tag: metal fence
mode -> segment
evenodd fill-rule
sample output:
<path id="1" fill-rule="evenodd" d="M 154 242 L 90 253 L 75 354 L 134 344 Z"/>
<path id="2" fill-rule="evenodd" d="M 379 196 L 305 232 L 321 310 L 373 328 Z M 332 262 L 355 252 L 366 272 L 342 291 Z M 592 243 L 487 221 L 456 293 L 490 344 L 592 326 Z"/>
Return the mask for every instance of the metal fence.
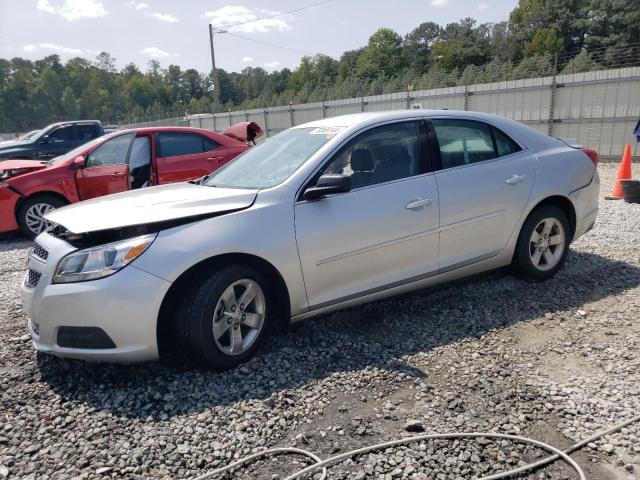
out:
<path id="1" fill-rule="evenodd" d="M 625 144 L 631 143 L 634 157 L 640 156 L 640 149 L 632 133 L 634 127 L 640 116 L 640 67 L 625 68 L 556 75 L 534 78 L 366 96 L 311 103 L 198 115 L 127 125 L 132 126 L 185 125 L 219 131 L 237 122 L 255 121 L 264 129 L 266 138 L 286 129 L 309 121 L 351 113 L 414 108 L 464 110 L 492 113 L 516 120 L 555 137 L 574 138 L 583 146 L 596 149 L 602 159 L 619 158 Z"/>

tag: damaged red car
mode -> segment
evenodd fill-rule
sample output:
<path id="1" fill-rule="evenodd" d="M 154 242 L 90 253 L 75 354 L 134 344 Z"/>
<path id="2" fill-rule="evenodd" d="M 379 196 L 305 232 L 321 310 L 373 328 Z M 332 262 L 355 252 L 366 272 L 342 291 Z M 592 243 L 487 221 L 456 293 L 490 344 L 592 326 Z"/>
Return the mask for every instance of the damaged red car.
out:
<path id="1" fill-rule="evenodd" d="M 0 162 L 0 233 L 19 229 L 31 239 L 49 226 L 42 216 L 53 209 L 72 203 L 105 195 L 151 186 L 191 180 L 205 176 L 217 169 L 250 147 L 250 143 L 263 134 L 261 128 L 253 122 L 245 122 L 235 125 L 220 133 L 202 129 L 182 127 L 157 127 L 121 130 L 93 140 L 63 155 L 49 161 L 23 160 L 8 160 Z"/>

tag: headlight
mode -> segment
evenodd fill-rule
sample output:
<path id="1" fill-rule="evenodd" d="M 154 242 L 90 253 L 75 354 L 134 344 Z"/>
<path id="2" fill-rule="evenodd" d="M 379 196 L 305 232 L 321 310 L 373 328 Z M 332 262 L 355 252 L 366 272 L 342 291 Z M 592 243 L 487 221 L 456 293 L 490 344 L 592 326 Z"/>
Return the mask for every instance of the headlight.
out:
<path id="1" fill-rule="evenodd" d="M 122 269 L 145 251 L 156 238 L 157 234 L 151 234 L 111 243 L 71 253 L 60 261 L 53 277 L 53 283 L 69 283 L 97 279 L 109 276 Z"/>

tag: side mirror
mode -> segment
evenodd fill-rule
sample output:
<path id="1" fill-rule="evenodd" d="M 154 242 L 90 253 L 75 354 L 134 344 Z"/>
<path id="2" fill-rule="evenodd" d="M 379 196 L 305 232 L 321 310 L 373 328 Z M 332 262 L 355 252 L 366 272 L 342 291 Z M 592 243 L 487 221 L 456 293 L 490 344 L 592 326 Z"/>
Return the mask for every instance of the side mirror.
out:
<path id="1" fill-rule="evenodd" d="M 47 144 L 50 143 L 50 137 L 47 135 L 45 135 L 41 137 L 39 143 L 43 144 Z"/>
<path id="2" fill-rule="evenodd" d="M 312 200 L 319 199 L 327 195 L 347 192 L 351 190 L 352 186 L 350 177 L 342 174 L 325 174 L 320 177 L 315 185 L 306 189 L 303 195 L 303 199 L 308 200 Z"/>
<path id="3" fill-rule="evenodd" d="M 73 161 L 73 165 L 75 169 L 80 169 L 85 167 L 86 163 L 84 156 L 76 156 Z"/>

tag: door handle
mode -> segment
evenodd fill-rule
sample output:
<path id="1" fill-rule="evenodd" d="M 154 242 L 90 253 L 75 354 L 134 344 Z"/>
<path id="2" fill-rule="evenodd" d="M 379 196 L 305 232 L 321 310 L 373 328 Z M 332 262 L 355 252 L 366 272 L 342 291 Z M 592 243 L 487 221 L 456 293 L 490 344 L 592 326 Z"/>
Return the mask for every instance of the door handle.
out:
<path id="1" fill-rule="evenodd" d="M 223 157 L 220 156 L 216 157 L 207 157 L 207 160 L 210 161 L 215 161 L 222 160 L 225 158 Z"/>
<path id="2" fill-rule="evenodd" d="M 404 205 L 406 209 L 418 209 L 424 206 L 432 204 L 431 203 L 431 199 L 426 199 L 419 198 L 411 200 L 408 204 Z"/>
<path id="3" fill-rule="evenodd" d="M 505 184 L 510 185 L 514 185 L 519 183 L 525 180 L 526 179 L 526 175 L 514 175 L 506 180 L 505 179 Z"/>
<path id="4" fill-rule="evenodd" d="M 114 177 L 122 177 L 126 174 L 122 173 L 112 173 L 111 176 Z"/>

